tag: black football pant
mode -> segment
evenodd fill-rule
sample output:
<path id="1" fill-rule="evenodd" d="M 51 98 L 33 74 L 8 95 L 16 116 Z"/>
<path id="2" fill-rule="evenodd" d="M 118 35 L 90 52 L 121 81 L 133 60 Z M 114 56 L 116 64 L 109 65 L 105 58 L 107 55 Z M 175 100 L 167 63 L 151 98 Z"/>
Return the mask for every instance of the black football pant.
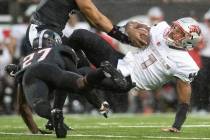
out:
<path id="1" fill-rule="evenodd" d="M 106 60 L 113 64 L 116 68 L 118 61 L 118 59 L 123 58 L 124 55 L 118 52 L 111 47 L 106 41 L 96 34 L 86 30 L 82 29 L 77 29 L 79 30 L 75 30 L 72 35 L 68 38 L 63 37 L 63 44 L 64 44 L 71 47 L 77 52 L 79 50 L 83 50 L 90 62 L 93 64 L 97 67 L 99 67 L 101 62 L 105 61 Z"/>
<path id="2" fill-rule="evenodd" d="M 77 80 L 83 76 L 73 72 L 65 71 L 61 69 L 55 65 L 43 63 L 39 63 L 28 68 L 24 73 L 22 83 L 24 92 L 26 99 L 29 104 L 35 111 L 39 116 L 48 119 L 50 119 L 50 114 L 51 108 L 49 100 L 49 94 L 55 89 L 57 90 L 55 94 L 57 97 L 55 101 L 57 106 L 62 107 L 64 102 L 63 101 L 59 102 L 61 100 L 65 99 L 66 95 L 66 92 L 70 92 L 79 93 L 85 96 L 89 102 L 95 106 L 95 107 L 100 108 L 102 101 L 97 97 L 95 93 L 90 92 L 91 89 L 87 88 L 85 88 L 81 89 L 78 84 Z M 61 92 L 58 91 L 61 90 Z"/>
<path id="3" fill-rule="evenodd" d="M 81 29 L 77 29 L 79 30 L 75 30 L 72 35 L 68 38 L 64 37 L 62 38 L 63 44 L 64 44 L 71 47 L 77 52 L 81 50 L 84 52 L 87 57 L 88 61 L 97 67 L 99 67 L 101 62 L 105 61 L 109 61 L 115 68 L 117 67 L 118 59 L 122 59 L 124 56 L 124 55 L 118 52 L 111 47 L 106 41 L 96 34 L 91 32 L 87 30 Z M 100 89 L 101 88 L 103 88 L 107 90 L 110 90 L 122 92 L 122 90 L 116 87 L 115 83 L 110 79 L 107 78 L 102 81 Z M 132 86 L 132 83 L 128 76 L 129 81 L 128 81 L 131 85 L 129 86 Z M 123 90 L 124 93 L 127 90 Z"/>

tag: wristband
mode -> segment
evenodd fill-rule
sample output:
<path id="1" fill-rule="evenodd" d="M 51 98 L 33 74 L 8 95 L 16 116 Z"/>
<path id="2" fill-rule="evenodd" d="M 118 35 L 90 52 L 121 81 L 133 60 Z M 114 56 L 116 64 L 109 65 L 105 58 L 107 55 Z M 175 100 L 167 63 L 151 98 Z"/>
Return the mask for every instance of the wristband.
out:
<path id="1" fill-rule="evenodd" d="M 178 129 L 179 130 L 180 130 L 183 123 L 185 122 L 187 113 L 189 108 L 189 105 L 185 103 L 181 103 L 183 104 L 180 104 L 176 114 L 175 121 L 173 125 L 171 126 Z"/>
<path id="2" fill-rule="evenodd" d="M 124 30 L 123 27 L 121 27 L 114 25 L 113 29 L 107 34 L 114 38 L 122 42 L 123 43 L 130 44 L 131 42 L 125 32 L 125 28 Z"/>

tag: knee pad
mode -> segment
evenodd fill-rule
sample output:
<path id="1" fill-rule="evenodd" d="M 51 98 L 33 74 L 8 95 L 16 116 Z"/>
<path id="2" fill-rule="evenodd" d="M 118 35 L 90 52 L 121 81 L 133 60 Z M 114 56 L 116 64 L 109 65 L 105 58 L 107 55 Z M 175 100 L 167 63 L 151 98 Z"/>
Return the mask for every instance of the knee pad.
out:
<path id="1" fill-rule="evenodd" d="M 37 99 L 37 100 L 33 102 L 33 108 L 34 110 L 37 114 L 38 115 L 43 118 L 50 119 L 51 117 L 51 109 L 50 102 L 42 99 Z"/>

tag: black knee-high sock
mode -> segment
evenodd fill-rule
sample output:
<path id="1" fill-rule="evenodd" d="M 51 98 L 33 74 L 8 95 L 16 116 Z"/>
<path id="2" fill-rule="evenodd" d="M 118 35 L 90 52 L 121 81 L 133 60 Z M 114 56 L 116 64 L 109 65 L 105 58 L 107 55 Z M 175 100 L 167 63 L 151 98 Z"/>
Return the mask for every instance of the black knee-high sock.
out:
<path id="1" fill-rule="evenodd" d="M 53 108 L 57 108 L 61 110 L 62 110 L 67 96 L 68 92 L 61 90 L 55 90 L 54 92 L 55 98 L 54 96 L 54 101 Z"/>
<path id="2" fill-rule="evenodd" d="M 119 57 L 118 52 L 113 49 L 108 43 L 99 36 L 96 34 L 86 30 L 82 29 L 79 29 L 75 31 L 69 38 L 63 39 L 63 43 L 67 45 L 71 46 L 76 50 L 80 49 L 83 50 L 87 57 L 90 61 L 93 64 L 97 67 L 99 67 L 101 62 L 106 60 L 110 62 L 115 66 L 117 66 L 118 58 Z"/>
<path id="3" fill-rule="evenodd" d="M 102 95 L 98 93 L 102 91 L 96 90 L 95 89 L 88 92 L 86 92 L 84 91 L 80 93 L 87 99 L 89 103 L 93 105 L 95 108 L 100 109 L 101 105 L 104 100 L 100 95 Z"/>

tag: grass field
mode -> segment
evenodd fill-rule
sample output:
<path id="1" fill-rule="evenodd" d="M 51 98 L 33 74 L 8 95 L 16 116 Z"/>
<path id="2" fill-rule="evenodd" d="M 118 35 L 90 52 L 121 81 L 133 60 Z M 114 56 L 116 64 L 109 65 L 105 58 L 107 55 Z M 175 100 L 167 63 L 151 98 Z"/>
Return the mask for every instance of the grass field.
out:
<path id="1" fill-rule="evenodd" d="M 65 122 L 70 125 L 75 129 L 69 133 L 66 139 L 73 140 L 158 140 L 156 139 L 167 140 L 177 139 L 180 140 L 210 140 L 210 115 L 201 116 L 189 115 L 186 123 L 183 128 L 182 133 L 177 134 L 162 132 L 159 130 L 164 127 L 169 127 L 173 121 L 174 114 L 158 114 L 146 116 L 142 115 L 122 115 L 119 114 L 115 115 L 111 115 L 109 119 L 105 119 L 101 116 L 77 115 L 65 116 Z M 0 116 L 0 140 L 50 140 L 56 139 L 55 134 L 49 135 L 32 135 L 30 134 L 20 118 L 21 117 L 15 116 Z M 35 117 L 36 121 L 38 122 L 39 126 L 43 128 L 46 120 L 40 119 L 39 117 Z"/>

